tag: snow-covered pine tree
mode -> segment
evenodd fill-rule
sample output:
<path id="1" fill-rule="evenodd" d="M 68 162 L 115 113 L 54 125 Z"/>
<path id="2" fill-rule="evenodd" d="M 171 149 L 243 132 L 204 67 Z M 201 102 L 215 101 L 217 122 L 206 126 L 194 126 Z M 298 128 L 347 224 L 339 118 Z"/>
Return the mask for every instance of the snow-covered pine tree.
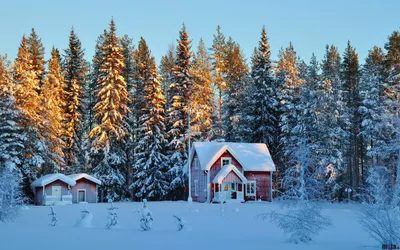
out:
<path id="1" fill-rule="evenodd" d="M 386 76 L 384 93 L 385 91 L 384 101 L 386 108 L 386 112 L 390 115 L 392 125 L 395 129 L 392 139 L 385 149 L 390 155 L 389 167 L 392 169 L 393 177 L 395 176 L 394 199 L 393 203 L 397 206 L 400 206 L 400 112 L 399 114 L 400 106 L 400 32 L 396 30 L 389 36 L 388 41 L 385 45 L 386 52 L 385 65 Z"/>
<path id="2" fill-rule="evenodd" d="M 191 116 L 191 131 L 193 132 L 193 136 L 195 140 L 205 141 L 210 139 L 212 136 L 212 118 L 214 107 L 214 97 L 212 85 L 211 68 L 211 62 L 203 41 L 201 38 L 196 52 L 193 57 L 193 65 L 192 69 L 193 81 L 193 88 L 190 102 Z"/>
<path id="3" fill-rule="evenodd" d="M 254 84 L 250 89 L 246 97 L 247 99 L 247 106 L 245 114 L 246 122 L 251 132 L 247 142 L 258 143 L 266 143 L 273 156 L 275 155 L 277 147 L 274 143 L 275 142 L 274 138 L 278 131 L 275 125 L 278 119 L 277 108 L 278 104 L 276 94 L 275 83 L 274 81 L 270 56 L 271 56 L 270 48 L 265 27 L 263 27 L 261 33 L 261 38 L 259 42 L 259 46 L 255 49 L 252 62 L 251 74 Z"/>
<path id="4" fill-rule="evenodd" d="M 84 149 L 84 133 L 83 128 L 84 106 L 83 97 L 84 99 L 84 88 L 87 78 L 87 64 L 84 58 L 84 52 L 81 47 L 81 43 L 73 28 L 70 33 L 68 47 L 65 51 L 63 66 L 64 72 L 64 88 L 65 92 L 64 121 L 64 134 L 63 138 L 65 142 L 64 154 L 65 158 L 65 163 L 67 167 L 66 172 L 80 172 L 86 163 Z"/>
<path id="5" fill-rule="evenodd" d="M 152 229 L 153 219 L 151 210 L 148 207 L 147 201 L 145 198 L 143 201 L 143 208 L 141 212 L 140 222 L 140 226 L 143 232 L 144 231 L 149 231 Z"/>
<path id="6" fill-rule="evenodd" d="M 40 94 L 41 89 L 44 84 L 45 76 L 45 63 L 44 56 L 45 52 L 44 47 L 34 28 L 32 28 L 31 32 L 27 40 L 30 57 L 31 71 L 33 72 L 35 80 L 39 81 L 39 91 L 38 93 Z"/>
<path id="7" fill-rule="evenodd" d="M 166 172 L 168 168 L 168 157 L 165 155 L 167 143 L 164 120 L 165 120 L 164 109 L 165 100 L 162 91 L 158 76 L 153 56 L 150 63 L 151 71 L 145 74 L 151 74 L 145 76 L 144 83 L 144 96 L 145 106 L 142 110 L 142 115 L 139 121 L 140 126 L 138 133 L 139 136 L 137 145 L 135 149 L 136 152 L 134 170 L 133 176 L 134 176 L 132 187 L 136 191 L 135 195 L 139 198 L 144 198 L 154 200 L 160 200 L 166 196 L 169 190 L 169 184 L 167 180 Z"/>
<path id="8" fill-rule="evenodd" d="M 135 47 L 133 43 L 133 39 L 128 36 L 129 35 L 125 35 L 120 39 L 122 51 L 124 58 L 124 64 L 125 66 L 122 71 L 122 76 L 125 80 L 130 98 L 127 104 L 130 110 L 127 115 L 127 135 L 125 140 L 124 149 L 126 153 L 127 159 L 127 167 L 125 172 L 126 180 L 126 186 L 129 187 L 132 183 L 132 175 L 133 171 L 132 167 L 135 161 L 134 154 L 136 140 L 135 135 L 135 112 L 134 105 L 135 103 L 133 97 L 135 93 Z"/>
<path id="9" fill-rule="evenodd" d="M 385 56 L 382 49 L 375 46 L 369 53 L 363 66 L 360 87 L 360 93 L 361 103 L 359 108 L 359 112 L 361 117 L 361 124 L 360 135 L 363 139 L 363 156 L 364 168 L 379 166 L 384 165 L 390 157 L 387 151 L 385 150 L 388 143 L 390 143 L 392 134 L 395 132 L 395 128 L 391 122 L 389 117 L 385 110 L 383 87 L 384 83 L 384 62 Z"/>
<path id="10" fill-rule="evenodd" d="M 27 38 L 23 37 L 19 48 L 17 57 L 12 65 L 13 85 L 13 92 L 17 108 L 23 112 L 23 118 L 20 125 L 24 128 L 25 133 L 28 137 L 25 146 L 24 154 L 25 156 L 21 168 L 21 173 L 23 177 L 22 188 L 24 195 L 28 200 L 33 198 L 33 194 L 31 186 L 30 187 L 32 181 L 37 178 L 38 170 L 45 161 L 45 144 L 40 135 L 38 128 L 43 121 L 41 117 L 41 99 L 38 93 L 39 91 L 39 82 L 35 77 L 35 73 L 31 70 L 30 57 Z"/>
<path id="11" fill-rule="evenodd" d="M 23 199 L 21 191 L 20 180 L 21 182 L 21 177 L 18 171 L 13 171 L 9 169 L 7 165 L 4 167 L 0 165 L 0 222 L 6 223 L 14 220 L 18 215 L 20 209 L 23 204 Z"/>
<path id="12" fill-rule="evenodd" d="M 226 75 L 224 79 L 226 83 L 225 93 L 223 101 L 223 122 L 226 141 L 235 142 L 240 142 L 244 141 L 245 134 L 245 130 L 243 126 L 243 111 L 245 104 L 245 96 L 249 87 L 253 84 L 251 79 L 248 74 L 248 68 L 243 54 L 239 45 L 230 38 L 227 42 L 227 52 L 225 61 L 226 65 Z"/>
<path id="13" fill-rule="evenodd" d="M 175 47 L 172 43 L 169 47 L 166 55 L 162 56 L 160 66 L 159 64 L 159 69 L 161 80 L 162 87 L 164 96 L 165 96 L 166 101 L 165 110 L 169 110 L 167 109 L 170 108 L 170 102 L 169 104 L 170 99 L 168 94 L 169 92 L 168 90 L 170 85 L 174 82 L 174 76 L 173 71 L 175 64 L 175 60 L 176 52 Z"/>
<path id="14" fill-rule="evenodd" d="M 227 49 L 225 37 L 221 30 L 221 28 L 218 24 L 216 34 L 214 34 L 213 44 L 211 48 L 212 68 L 212 73 L 214 88 L 218 89 L 217 90 L 217 94 L 213 124 L 213 129 L 214 139 L 224 139 L 223 118 L 223 108 L 224 90 L 226 87 L 225 77 L 227 65 L 225 61 L 226 59 Z"/>
<path id="15" fill-rule="evenodd" d="M 181 29 L 176 52 L 176 58 L 174 70 L 174 78 L 175 82 L 170 85 L 169 89 L 170 107 L 167 111 L 167 131 L 169 139 L 168 152 L 170 163 L 170 167 L 168 171 L 171 178 L 171 187 L 170 198 L 175 199 L 183 199 L 184 196 L 183 189 L 186 182 L 187 162 L 188 156 L 187 147 L 188 137 L 187 139 L 188 125 L 188 109 L 191 90 L 192 92 L 191 57 L 191 42 L 189 39 L 185 26 Z"/>
<path id="16" fill-rule="evenodd" d="M 101 74 L 97 81 L 98 84 L 96 90 L 97 101 L 94 107 L 95 117 L 97 124 L 92 130 L 89 135 L 92 141 L 90 156 L 90 163 L 93 175 L 102 181 L 103 185 L 100 189 L 102 200 L 107 200 L 111 198 L 113 200 L 120 199 L 125 193 L 125 175 L 127 159 L 123 147 L 127 133 L 127 126 L 126 117 L 129 111 L 128 105 L 129 96 L 126 83 L 122 75 L 122 71 L 124 67 L 124 60 L 120 40 L 116 34 L 116 27 L 113 19 L 110 23 L 110 29 L 105 38 L 102 48 L 104 56 L 103 62 L 100 69 Z"/>
<path id="17" fill-rule="evenodd" d="M 297 67 L 296 54 L 291 42 L 288 48 L 280 51 L 277 67 L 275 72 L 279 89 L 278 96 L 280 104 L 280 119 L 279 123 L 282 134 L 280 140 L 282 144 L 284 168 L 297 165 L 293 157 L 293 154 L 297 151 L 298 135 L 293 133 L 299 117 L 300 94 L 301 95 L 300 89 L 304 82 L 305 81 L 299 78 L 300 72 Z M 286 179 L 286 176 L 282 177 Z"/>
<path id="18" fill-rule="evenodd" d="M 47 77 L 45 80 L 41 90 L 44 109 L 43 110 L 43 115 L 46 123 L 44 127 L 44 130 L 46 138 L 47 147 L 51 155 L 52 162 L 47 162 L 43 167 L 42 174 L 47 174 L 59 171 L 64 162 L 63 148 L 64 144 L 62 140 L 64 126 L 62 125 L 64 114 L 63 112 L 65 104 L 64 102 L 65 98 L 64 87 L 64 79 L 60 63 L 61 61 L 59 51 L 53 47 L 51 54 L 51 58 L 48 63 L 48 70 Z"/>
<path id="19" fill-rule="evenodd" d="M 348 145 L 346 145 L 347 170 L 348 184 L 354 190 L 358 189 L 361 183 L 362 169 L 361 154 L 362 142 L 361 138 L 358 136 L 361 125 L 361 120 L 358 111 L 360 103 L 359 93 L 360 81 L 360 72 L 358 60 L 358 55 L 348 40 L 347 46 L 343 55 L 343 61 L 341 67 L 342 80 L 343 86 L 342 84 L 345 106 L 346 106 L 345 115 L 348 119 L 350 123 L 345 129 L 349 136 Z"/>

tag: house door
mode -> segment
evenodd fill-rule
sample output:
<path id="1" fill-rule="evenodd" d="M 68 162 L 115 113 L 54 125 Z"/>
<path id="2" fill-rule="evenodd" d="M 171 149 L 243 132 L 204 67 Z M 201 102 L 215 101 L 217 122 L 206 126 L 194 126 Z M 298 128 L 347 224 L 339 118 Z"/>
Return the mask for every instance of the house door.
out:
<path id="1" fill-rule="evenodd" d="M 232 198 L 231 195 L 231 183 L 225 182 L 227 183 L 224 183 L 222 184 L 223 190 L 225 194 L 225 198 L 226 200 L 230 200 Z"/>
<path id="2" fill-rule="evenodd" d="M 86 200 L 86 190 L 78 190 L 78 202 L 85 202 Z"/>
<path id="3" fill-rule="evenodd" d="M 52 196 L 54 196 L 54 200 L 61 200 L 61 186 L 52 186 Z"/>

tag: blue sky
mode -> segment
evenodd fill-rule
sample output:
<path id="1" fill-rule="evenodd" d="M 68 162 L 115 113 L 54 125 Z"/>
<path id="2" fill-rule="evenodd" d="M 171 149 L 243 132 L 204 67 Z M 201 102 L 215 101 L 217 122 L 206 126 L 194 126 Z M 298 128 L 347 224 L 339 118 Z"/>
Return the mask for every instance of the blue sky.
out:
<path id="1" fill-rule="evenodd" d="M 73 26 L 85 49 L 87 59 L 91 60 L 97 36 L 107 27 L 111 17 L 115 19 L 119 35 L 128 34 L 136 44 L 141 35 L 145 38 L 158 62 L 165 53 L 169 45 L 178 39 L 178 32 L 184 22 L 195 47 L 202 36 L 207 47 L 211 46 L 217 24 L 221 26 L 224 34 L 230 36 L 240 44 L 248 59 L 259 40 L 261 27 L 266 26 L 271 45 L 272 57 L 276 59 L 279 49 L 288 45 L 291 40 L 299 56 L 308 61 L 313 51 L 321 60 L 326 44 L 335 44 L 342 53 L 348 39 L 355 47 L 362 61 L 374 45 L 383 46 L 392 31 L 400 28 L 399 9 L 400 11 L 400 1 L 396 0 L 371 1 L 367 0 L 296 0 L 288 1 L 229 0 L 224 1 L 216 0 L 188 1 L 176 0 L 153 1 L 149 0 L 133 1 L 111 0 L 76 0 L 56 1 L 52 0 L 20 1 L 5 1 L 1 2 L 0 29 L 2 36 L 0 43 L 0 54 L 8 54 L 10 61 L 15 58 L 22 35 L 28 34 L 34 26 L 46 49 L 46 59 L 53 45 L 61 50 L 66 48 L 71 27 Z"/>

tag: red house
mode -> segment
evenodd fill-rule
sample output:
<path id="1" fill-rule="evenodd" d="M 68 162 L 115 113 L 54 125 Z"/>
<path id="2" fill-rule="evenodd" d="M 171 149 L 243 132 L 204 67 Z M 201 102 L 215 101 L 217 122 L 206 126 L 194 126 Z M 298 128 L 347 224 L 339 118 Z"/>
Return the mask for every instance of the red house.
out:
<path id="1" fill-rule="evenodd" d="M 232 199 L 243 201 L 254 200 L 272 201 L 272 174 L 275 170 L 275 166 L 268 149 L 265 144 L 253 143 L 210 142 L 209 142 L 195 142 L 191 150 L 191 194 L 193 201 L 200 202 L 220 202 Z"/>

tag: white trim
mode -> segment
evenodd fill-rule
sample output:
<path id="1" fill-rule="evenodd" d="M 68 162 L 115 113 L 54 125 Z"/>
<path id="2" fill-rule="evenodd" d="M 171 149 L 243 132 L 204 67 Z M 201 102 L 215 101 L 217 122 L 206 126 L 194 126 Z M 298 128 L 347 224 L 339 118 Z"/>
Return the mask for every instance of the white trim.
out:
<path id="1" fill-rule="evenodd" d="M 77 189 L 77 203 L 81 202 L 79 200 L 79 191 L 84 191 L 85 196 L 84 197 L 85 201 L 84 199 L 84 202 L 87 202 L 86 191 L 86 189 Z"/>
<path id="2" fill-rule="evenodd" d="M 230 165 L 223 166 L 219 172 L 217 173 L 212 182 L 215 183 L 222 183 L 228 174 L 232 171 L 240 178 L 243 183 L 247 183 L 247 179 L 234 165 L 230 164 Z"/>
<path id="3" fill-rule="evenodd" d="M 221 167 L 222 167 L 226 165 L 231 165 L 232 163 L 232 157 L 221 157 Z M 228 160 L 230 162 L 227 164 L 223 164 L 224 159 L 225 160 Z"/>
<path id="4" fill-rule="evenodd" d="M 270 176 L 270 199 L 272 203 L 272 188 L 273 190 L 272 183 L 272 172 L 269 172 Z"/>
<path id="5" fill-rule="evenodd" d="M 199 187 L 198 180 L 194 180 L 194 196 L 197 197 L 199 196 Z"/>
<path id="6" fill-rule="evenodd" d="M 256 196 L 256 181 L 247 181 L 246 186 L 246 196 Z M 254 185 L 254 194 L 253 192 L 251 193 L 248 192 L 248 188 L 250 185 Z"/>
<path id="7" fill-rule="evenodd" d="M 74 174 L 67 176 L 76 181 L 77 181 L 83 178 L 90 181 L 95 183 L 96 184 L 101 185 L 101 181 L 98 179 L 90 175 L 83 173 L 79 173 L 81 174 Z"/>
<path id="8" fill-rule="evenodd" d="M 211 194 L 211 190 L 210 177 L 210 171 L 207 171 L 207 178 L 206 176 L 207 180 L 207 202 L 210 203 Z"/>

